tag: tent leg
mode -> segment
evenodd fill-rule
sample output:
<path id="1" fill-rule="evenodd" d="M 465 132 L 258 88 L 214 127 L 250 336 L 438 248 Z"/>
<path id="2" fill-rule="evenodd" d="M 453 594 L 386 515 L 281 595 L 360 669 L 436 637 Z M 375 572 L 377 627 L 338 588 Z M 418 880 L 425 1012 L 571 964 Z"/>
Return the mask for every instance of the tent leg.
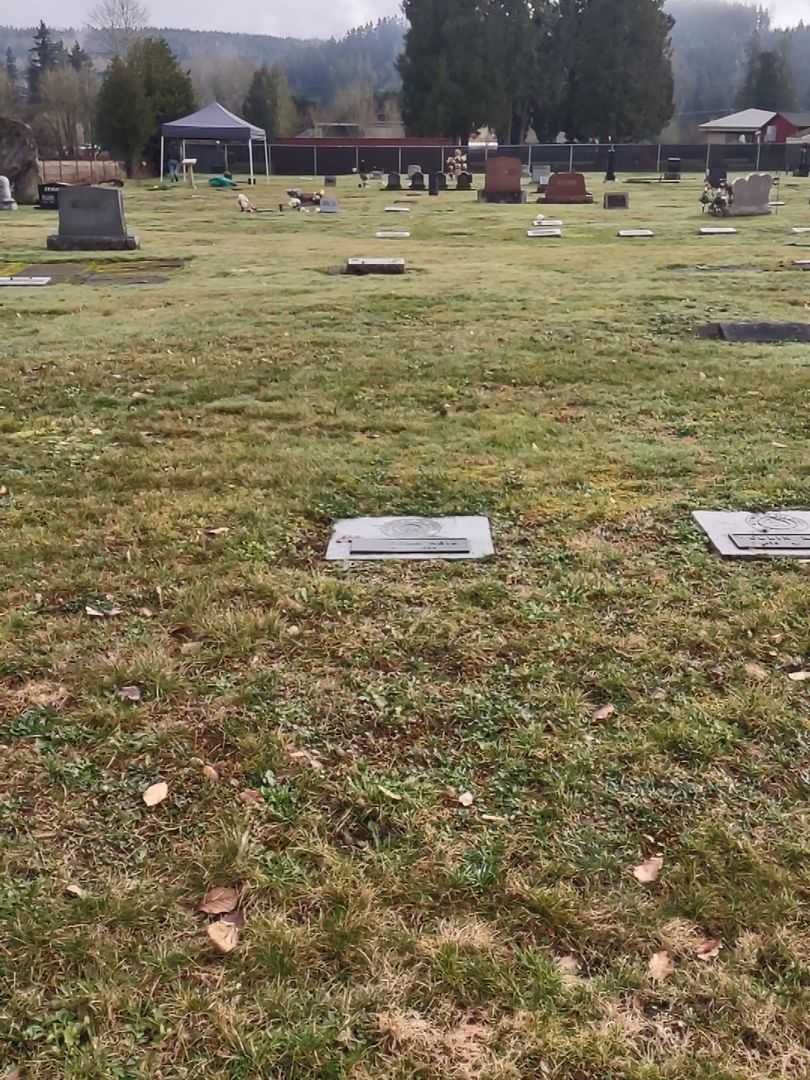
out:
<path id="1" fill-rule="evenodd" d="M 269 183 L 270 177 L 270 168 L 269 149 L 266 136 L 264 142 L 265 165 L 266 171 L 266 176 Z"/>
<path id="2" fill-rule="evenodd" d="M 255 184 L 253 153 L 253 147 L 252 138 L 249 138 L 248 143 L 249 155 L 250 183 L 251 186 Z"/>
<path id="3" fill-rule="evenodd" d="M 160 150 L 160 183 L 162 184 L 163 180 L 164 170 L 164 154 L 165 140 L 163 135 L 161 135 Z"/>

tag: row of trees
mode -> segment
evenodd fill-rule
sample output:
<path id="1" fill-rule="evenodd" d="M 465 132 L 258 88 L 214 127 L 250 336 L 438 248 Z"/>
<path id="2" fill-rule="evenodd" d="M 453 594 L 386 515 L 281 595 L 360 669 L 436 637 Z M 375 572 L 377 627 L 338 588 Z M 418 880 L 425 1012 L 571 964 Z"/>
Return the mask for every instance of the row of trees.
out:
<path id="1" fill-rule="evenodd" d="M 503 142 L 521 142 L 531 124 L 541 140 L 564 130 L 570 138 L 641 139 L 658 133 L 670 119 L 673 109 L 673 83 L 670 43 L 672 20 L 663 10 L 663 0 L 404 0 L 403 9 L 409 24 L 401 62 L 403 118 L 413 134 L 442 134 L 465 140 L 471 130 L 488 124 Z"/>

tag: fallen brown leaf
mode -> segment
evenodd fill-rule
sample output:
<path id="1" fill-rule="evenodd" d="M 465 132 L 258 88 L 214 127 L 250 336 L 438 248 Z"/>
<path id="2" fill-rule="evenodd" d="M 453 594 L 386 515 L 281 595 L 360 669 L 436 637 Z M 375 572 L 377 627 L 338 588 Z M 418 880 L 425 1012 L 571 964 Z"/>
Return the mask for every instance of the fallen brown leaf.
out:
<path id="1" fill-rule="evenodd" d="M 788 678 L 793 681 L 798 682 L 810 679 L 810 670 L 802 670 L 788 673 Z"/>
<path id="2" fill-rule="evenodd" d="M 245 789 L 239 793 L 238 797 L 241 802 L 247 805 L 263 805 L 264 799 L 260 791 L 253 789 Z"/>
<path id="3" fill-rule="evenodd" d="M 238 909 L 224 914 L 221 921 L 228 923 L 240 929 L 245 925 L 246 920 L 244 914 L 241 910 Z"/>
<path id="4" fill-rule="evenodd" d="M 650 883 L 655 881 L 658 877 L 663 865 L 663 858 L 660 856 L 654 856 L 635 867 L 632 872 L 637 881 L 644 883 Z"/>
<path id="5" fill-rule="evenodd" d="M 20 1068 L 14 1068 L 4 1074 L 0 1080 L 22 1080 L 22 1074 Z"/>
<path id="6" fill-rule="evenodd" d="M 207 891 L 197 910 L 214 915 L 228 913 L 234 911 L 238 905 L 239 893 L 235 888 L 224 886 L 214 886 Z"/>
<path id="7" fill-rule="evenodd" d="M 4 497 L 8 495 L 9 493 L 8 489 L 5 485 L 1 485 L 3 486 L 0 486 L 0 497 Z"/>
<path id="8" fill-rule="evenodd" d="M 239 940 L 239 927 L 221 920 L 210 924 L 206 928 L 206 932 L 210 940 L 220 952 L 226 954 L 232 951 L 237 947 Z"/>
<path id="9" fill-rule="evenodd" d="M 137 703 L 141 701 L 141 691 L 139 687 L 132 685 L 122 687 L 116 692 L 116 696 L 121 700 Z"/>
<path id="10" fill-rule="evenodd" d="M 592 715 L 592 719 L 598 721 L 609 719 L 616 713 L 616 707 L 612 704 L 606 704 L 597 709 Z"/>
<path id="11" fill-rule="evenodd" d="M 461 806 L 466 808 L 471 806 L 474 801 L 474 797 L 471 792 L 465 791 L 458 795 L 458 802 Z"/>
<path id="12" fill-rule="evenodd" d="M 229 527 L 222 526 L 218 527 L 210 527 L 203 530 L 206 535 L 214 537 L 226 534 L 230 531 Z"/>
<path id="13" fill-rule="evenodd" d="M 674 971 L 674 964 L 670 954 L 666 949 L 653 954 L 648 963 L 648 971 L 652 979 L 658 981 L 662 981 L 669 977 Z"/>
<path id="14" fill-rule="evenodd" d="M 218 771 L 213 766 L 205 764 L 202 769 L 203 776 L 208 780 L 212 782 L 217 782 L 220 778 Z"/>
<path id="15" fill-rule="evenodd" d="M 713 939 L 707 938 L 698 944 L 696 948 L 696 957 L 703 960 L 708 960 L 716 958 L 719 954 L 723 946 L 722 942 L 718 939 Z"/>
<path id="16" fill-rule="evenodd" d="M 190 641 L 192 642 L 185 642 L 180 645 L 180 653 L 183 655 L 193 655 L 202 649 L 202 642 Z"/>
<path id="17" fill-rule="evenodd" d="M 768 678 L 768 671 L 760 664 L 754 662 L 750 662 L 745 664 L 744 668 L 747 674 L 760 681 Z"/>
<path id="18" fill-rule="evenodd" d="M 142 797 L 145 804 L 150 807 L 157 805 L 167 797 L 168 793 L 168 786 L 166 782 L 160 781 L 148 787 L 143 793 Z"/>
<path id="19" fill-rule="evenodd" d="M 78 898 L 84 898 L 87 894 L 85 890 L 75 883 L 70 883 L 65 886 L 64 892 L 69 895 Z"/>
<path id="20" fill-rule="evenodd" d="M 302 761 L 309 765 L 314 771 L 323 771 L 324 767 L 323 763 L 311 752 L 304 750 L 296 750 L 289 753 L 290 759 L 294 761 Z"/>
<path id="21" fill-rule="evenodd" d="M 145 618 L 149 618 L 153 617 L 154 613 L 150 608 L 146 607 L 142 607 L 138 609 L 138 614 Z"/>

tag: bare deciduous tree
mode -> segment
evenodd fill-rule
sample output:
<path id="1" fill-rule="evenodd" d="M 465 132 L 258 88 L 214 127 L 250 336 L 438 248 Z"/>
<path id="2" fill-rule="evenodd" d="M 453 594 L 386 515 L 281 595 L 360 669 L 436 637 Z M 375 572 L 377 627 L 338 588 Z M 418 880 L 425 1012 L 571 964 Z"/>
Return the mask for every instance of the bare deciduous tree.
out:
<path id="1" fill-rule="evenodd" d="M 101 49 L 109 56 L 125 56 L 131 44 L 139 37 L 147 22 L 149 15 L 148 9 L 138 0 L 99 0 L 88 14 L 88 27 L 96 32 Z"/>

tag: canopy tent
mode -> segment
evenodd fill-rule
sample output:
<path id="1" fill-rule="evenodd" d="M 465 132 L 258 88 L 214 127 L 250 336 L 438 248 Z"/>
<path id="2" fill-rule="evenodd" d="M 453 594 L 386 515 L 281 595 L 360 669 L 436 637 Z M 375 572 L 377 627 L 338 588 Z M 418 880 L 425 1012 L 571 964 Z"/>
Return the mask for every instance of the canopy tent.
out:
<path id="1" fill-rule="evenodd" d="M 184 157 L 186 141 L 230 143 L 248 145 L 251 184 L 255 182 L 254 172 L 253 143 L 259 142 L 264 144 L 266 175 L 270 176 L 269 150 L 266 133 L 263 129 L 236 116 L 216 101 L 189 115 L 161 126 L 160 176 L 162 181 L 164 173 L 164 147 L 166 138 L 181 140 Z"/>

